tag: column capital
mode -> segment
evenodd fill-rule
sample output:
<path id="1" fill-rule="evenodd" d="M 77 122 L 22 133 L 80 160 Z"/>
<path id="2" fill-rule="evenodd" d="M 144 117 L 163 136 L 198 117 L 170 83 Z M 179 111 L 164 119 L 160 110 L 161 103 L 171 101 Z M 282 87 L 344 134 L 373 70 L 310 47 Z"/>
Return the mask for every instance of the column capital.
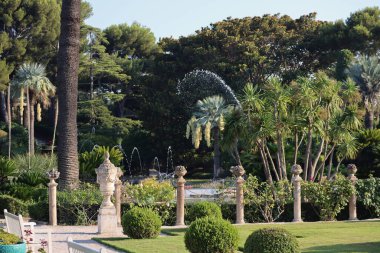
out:
<path id="1" fill-rule="evenodd" d="M 185 167 L 186 166 L 176 166 L 175 169 L 175 174 L 178 178 L 177 182 L 180 183 L 184 183 L 187 181 L 184 178 L 185 174 L 186 176 L 187 171 Z"/>
<path id="2" fill-rule="evenodd" d="M 347 177 L 352 183 L 356 183 L 357 179 L 358 180 L 356 176 L 355 175 L 356 171 L 357 173 L 357 168 L 355 164 L 348 164 L 347 169 L 348 175 Z"/>
<path id="3" fill-rule="evenodd" d="M 244 166 L 238 165 L 236 166 L 231 166 L 230 171 L 237 179 L 237 181 L 238 183 L 246 181 L 241 177 L 245 174 L 245 171 L 243 167 Z"/>
<path id="4" fill-rule="evenodd" d="M 300 175 L 303 171 L 301 166 L 297 164 L 295 164 L 291 167 L 291 171 L 293 175 L 292 180 L 292 182 L 300 182 L 302 181 L 302 177 L 301 179 Z"/>

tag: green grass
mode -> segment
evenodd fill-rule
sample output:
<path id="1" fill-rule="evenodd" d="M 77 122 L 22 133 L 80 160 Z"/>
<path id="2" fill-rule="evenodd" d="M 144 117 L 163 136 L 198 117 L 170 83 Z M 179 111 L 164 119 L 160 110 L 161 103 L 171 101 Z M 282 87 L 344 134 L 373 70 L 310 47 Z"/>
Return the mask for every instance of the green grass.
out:
<path id="1" fill-rule="evenodd" d="M 243 248 L 245 240 L 252 231 L 266 227 L 282 227 L 293 233 L 298 239 L 302 249 L 302 252 L 315 253 L 346 252 L 357 253 L 376 253 L 380 252 L 380 221 L 365 221 L 361 222 L 324 222 L 304 223 L 292 224 L 294 223 L 280 224 L 250 224 L 237 226 L 240 238 L 239 245 L 239 249 Z M 99 242 L 125 252 L 134 253 L 162 253 L 166 252 L 177 253 L 183 253 L 188 251 L 185 248 L 183 236 L 186 229 L 166 229 L 162 231 L 168 236 L 161 236 L 156 239 L 150 239 L 138 240 L 123 238 L 93 238 Z"/>

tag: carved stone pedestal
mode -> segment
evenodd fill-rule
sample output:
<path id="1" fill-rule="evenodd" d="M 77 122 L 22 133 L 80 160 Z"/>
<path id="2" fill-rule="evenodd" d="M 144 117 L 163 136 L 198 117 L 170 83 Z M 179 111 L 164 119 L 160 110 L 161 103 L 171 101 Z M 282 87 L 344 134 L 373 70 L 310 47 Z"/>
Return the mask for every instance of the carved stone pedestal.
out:
<path id="1" fill-rule="evenodd" d="M 109 155 L 110 154 L 106 153 L 104 162 L 96 170 L 97 178 L 97 182 L 100 186 L 100 190 L 104 198 L 100 207 L 98 217 L 98 234 L 111 234 L 117 232 L 117 220 L 116 209 L 114 205 L 111 201 L 111 197 L 115 190 L 115 185 L 119 168 L 113 165 L 109 159 Z"/>
<path id="2" fill-rule="evenodd" d="M 293 177 L 292 181 L 294 189 L 293 188 L 294 204 L 294 217 L 293 222 L 304 222 L 302 221 L 301 212 L 301 185 L 302 179 L 299 175 L 303 172 L 301 166 L 297 164 L 296 164 L 292 166 L 292 170 Z"/>
<path id="3" fill-rule="evenodd" d="M 175 174 L 176 174 L 178 178 L 177 183 L 177 196 L 176 215 L 176 226 L 181 226 L 185 225 L 184 218 L 184 214 L 185 210 L 184 206 L 185 196 L 185 190 L 184 188 L 186 180 L 185 181 L 184 176 L 187 172 L 186 168 L 183 166 L 177 166 L 175 169 Z"/>
<path id="4" fill-rule="evenodd" d="M 351 197 L 350 195 L 349 204 L 349 220 L 354 221 L 354 220 L 358 220 L 357 215 L 356 200 L 356 196 L 354 193 Z M 349 164 L 347 168 L 348 174 L 348 178 L 351 182 L 354 187 L 358 179 L 357 178 L 355 175 L 356 171 L 357 173 L 357 169 L 356 165 L 352 164 Z"/>
<path id="5" fill-rule="evenodd" d="M 245 181 L 242 176 L 245 174 L 245 169 L 241 166 L 233 166 L 230 171 L 231 171 L 236 178 L 236 224 L 243 224 L 245 223 L 244 218 L 244 198 L 243 185 Z"/>
<path id="6" fill-rule="evenodd" d="M 114 207 L 107 207 L 105 208 L 100 208 L 98 216 L 98 233 L 101 234 L 111 234 L 116 232 L 117 230 L 117 223 L 116 208 Z"/>

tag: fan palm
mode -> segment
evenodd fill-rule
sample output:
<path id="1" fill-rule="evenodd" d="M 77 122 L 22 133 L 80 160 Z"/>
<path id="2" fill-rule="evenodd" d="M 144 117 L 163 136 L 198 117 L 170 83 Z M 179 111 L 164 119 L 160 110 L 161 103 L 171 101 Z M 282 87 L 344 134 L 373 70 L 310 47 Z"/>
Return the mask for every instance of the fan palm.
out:
<path id="1" fill-rule="evenodd" d="M 27 99 L 28 117 L 28 121 L 27 123 L 29 131 L 29 152 L 32 156 L 34 153 L 34 134 L 35 112 L 35 105 L 37 105 L 37 120 L 41 122 L 41 105 L 45 108 L 50 107 L 50 97 L 55 95 L 56 88 L 55 87 L 46 76 L 45 66 L 37 63 L 25 63 L 19 67 L 16 72 L 15 77 L 11 84 L 16 92 L 16 96 L 19 96 L 20 102 L 20 112 L 23 112 L 24 93 L 26 92 Z"/>
<path id="2" fill-rule="evenodd" d="M 366 127 L 369 129 L 373 129 L 374 125 L 374 118 L 375 112 L 378 107 L 380 92 L 380 61 L 378 56 L 360 56 L 348 69 L 350 77 L 354 80 L 359 87 L 362 94 L 363 99 L 366 110 Z"/>
<path id="3" fill-rule="evenodd" d="M 211 146 L 211 135 L 213 136 L 214 156 L 214 178 L 218 177 L 220 170 L 220 132 L 224 130 L 224 117 L 231 112 L 232 107 L 228 106 L 225 101 L 223 97 L 219 96 L 210 96 L 198 101 L 196 105 L 197 110 L 193 113 L 193 117 L 188 121 L 186 134 L 188 139 L 192 133 L 192 140 L 195 148 L 198 149 L 202 138 L 202 128 L 204 133 L 204 138 L 207 144 L 207 146 Z"/>

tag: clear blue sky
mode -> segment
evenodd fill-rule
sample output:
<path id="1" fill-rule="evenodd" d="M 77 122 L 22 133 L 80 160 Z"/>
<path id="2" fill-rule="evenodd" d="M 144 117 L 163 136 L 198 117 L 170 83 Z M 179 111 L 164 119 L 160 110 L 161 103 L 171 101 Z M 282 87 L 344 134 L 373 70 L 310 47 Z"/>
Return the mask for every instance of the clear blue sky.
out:
<path id="1" fill-rule="evenodd" d="M 240 18 L 248 16 L 260 16 L 264 14 L 272 14 L 279 13 L 289 15 L 294 18 L 312 12 L 318 12 L 317 19 L 332 21 L 339 19 L 346 19 L 351 13 L 369 6 L 380 6 L 380 0 L 88 0 L 93 7 L 94 15 L 86 22 L 92 25 L 101 28 L 105 28 L 113 24 L 127 23 L 130 24 L 135 21 L 151 29 L 154 33 L 156 38 L 173 36 L 174 37 L 185 36 L 193 33 L 202 27 L 208 26 L 211 23 L 222 20 L 230 16 L 233 18 Z"/>

